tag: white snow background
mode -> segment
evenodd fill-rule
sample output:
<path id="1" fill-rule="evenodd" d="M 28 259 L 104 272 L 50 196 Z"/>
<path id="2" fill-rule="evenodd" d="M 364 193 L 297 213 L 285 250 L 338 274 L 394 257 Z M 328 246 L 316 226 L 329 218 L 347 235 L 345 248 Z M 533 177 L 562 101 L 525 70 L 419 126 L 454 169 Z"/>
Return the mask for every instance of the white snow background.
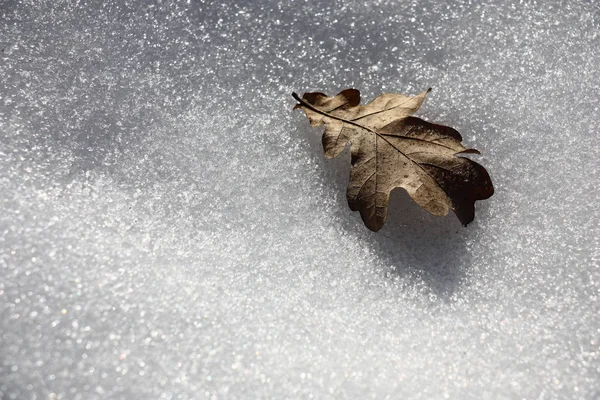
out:
<path id="1" fill-rule="evenodd" d="M 596 399 L 600 397 L 599 145 L 600 103 L 600 3 L 595 0 L 500 1 L 496 0 L 352 1 L 114 1 L 0 0 L 0 399 L 247 399 L 251 398 L 460 399 Z M 311 128 L 302 112 L 293 110 L 292 92 L 321 91 L 332 95 L 349 86 L 360 89 L 366 102 L 385 91 L 412 94 L 434 87 L 417 116 L 459 129 L 466 145 L 483 151 L 476 159 L 489 170 L 497 194 L 476 204 L 476 220 L 464 229 L 454 214 L 436 218 L 421 210 L 402 190 L 394 191 L 387 225 L 378 233 L 369 232 L 345 201 L 350 155 L 327 161 L 321 152 L 320 129 Z"/>

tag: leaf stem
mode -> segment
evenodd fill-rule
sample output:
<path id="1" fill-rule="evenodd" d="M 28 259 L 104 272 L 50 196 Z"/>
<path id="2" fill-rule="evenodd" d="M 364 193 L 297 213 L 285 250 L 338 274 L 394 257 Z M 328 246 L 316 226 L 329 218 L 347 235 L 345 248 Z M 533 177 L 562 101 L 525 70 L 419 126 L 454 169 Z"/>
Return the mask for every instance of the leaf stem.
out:
<path id="1" fill-rule="evenodd" d="M 320 110 L 304 100 L 299 97 L 294 91 L 292 95 L 301 105 L 318 113 L 325 116 L 348 124 L 353 125 L 359 128 L 364 129 L 378 136 L 381 136 L 376 132 L 369 128 L 352 121 L 347 120 L 333 115 L 321 110 Z M 383 139 L 387 141 L 384 137 Z"/>

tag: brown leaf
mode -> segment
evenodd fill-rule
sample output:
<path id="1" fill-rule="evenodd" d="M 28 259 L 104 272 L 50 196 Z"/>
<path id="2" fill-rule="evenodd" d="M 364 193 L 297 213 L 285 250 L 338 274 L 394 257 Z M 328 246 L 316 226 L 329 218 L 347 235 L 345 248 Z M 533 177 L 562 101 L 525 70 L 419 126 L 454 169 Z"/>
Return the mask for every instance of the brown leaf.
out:
<path id="1" fill-rule="evenodd" d="M 398 94 L 382 94 L 366 105 L 360 105 L 360 92 L 355 89 L 347 89 L 330 98 L 321 92 L 305 93 L 302 98 L 293 92 L 293 97 L 299 102 L 295 107 L 303 110 L 313 126 L 326 125 L 322 140 L 325 154 L 330 159 L 340 154 L 350 141 L 351 147 L 351 169 L 347 197 L 350 208 L 354 211 L 359 211 L 364 222 L 371 231 L 378 231 L 384 225 L 391 191 L 398 187 L 404 188 L 413 200 L 432 215 L 445 215 L 452 209 L 464 226 L 474 220 L 474 201 L 491 197 L 494 191 L 489 175 L 481 165 L 467 158 L 455 156 L 468 153 L 480 154 L 477 150 L 465 148 L 461 143 L 462 137 L 457 131 L 449 127 L 430 123 L 410 115 L 418 110 L 430 89 L 416 96 L 410 97 Z"/>

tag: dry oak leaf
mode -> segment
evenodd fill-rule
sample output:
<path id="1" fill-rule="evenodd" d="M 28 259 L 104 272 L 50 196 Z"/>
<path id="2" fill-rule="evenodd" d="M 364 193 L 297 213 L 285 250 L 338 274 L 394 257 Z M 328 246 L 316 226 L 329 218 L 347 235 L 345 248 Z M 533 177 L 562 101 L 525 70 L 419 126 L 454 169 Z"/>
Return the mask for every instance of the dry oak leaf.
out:
<path id="1" fill-rule="evenodd" d="M 410 116 L 419 109 L 430 89 L 416 96 L 411 97 L 398 94 L 382 94 L 366 105 L 360 105 L 360 92 L 355 89 L 347 89 L 332 97 L 317 92 L 305 93 L 301 99 L 296 93 L 291 94 L 299 102 L 294 108 L 303 109 L 313 126 L 325 125 L 322 141 L 325 154 L 329 159 L 337 156 L 351 143 L 351 167 L 347 198 L 351 210 L 359 211 L 366 226 L 373 231 L 381 229 L 386 219 L 390 194 L 393 189 L 399 187 L 404 188 L 415 202 L 432 214 L 442 216 L 453 210 L 464 227 L 474 219 L 474 202 L 492 196 L 494 189 L 487 171 L 479 164 L 467 158 L 456 155 L 469 153 L 480 154 L 477 150 L 465 148 L 461 143 L 462 137 L 454 128 L 435 124 Z"/>

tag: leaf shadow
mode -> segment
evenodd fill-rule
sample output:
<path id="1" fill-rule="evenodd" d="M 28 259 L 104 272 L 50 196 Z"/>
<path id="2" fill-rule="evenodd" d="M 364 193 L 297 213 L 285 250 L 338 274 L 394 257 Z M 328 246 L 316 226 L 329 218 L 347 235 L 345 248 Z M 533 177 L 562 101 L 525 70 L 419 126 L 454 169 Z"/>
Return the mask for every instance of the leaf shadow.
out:
<path id="1" fill-rule="evenodd" d="M 446 217 L 433 216 L 422 209 L 409 197 L 406 191 L 399 189 L 392 191 L 386 225 L 378 232 L 370 232 L 363 223 L 358 212 L 353 212 L 349 209 L 345 194 L 349 179 L 350 157 L 348 148 L 335 159 L 327 159 L 323 154 L 321 143 L 321 132 L 317 133 L 309 128 L 299 129 L 307 142 L 310 153 L 315 155 L 319 166 L 318 171 L 326 186 L 335 192 L 336 210 L 331 219 L 340 224 L 342 230 L 355 234 L 357 240 L 368 243 L 383 265 L 382 273 L 392 280 L 400 279 L 409 284 L 421 287 L 426 291 L 443 301 L 451 301 L 464 283 L 470 263 L 470 254 L 467 244 L 469 239 L 474 233 L 477 220 L 467 227 L 463 227 L 451 211 Z"/>
<path id="2" fill-rule="evenodd" d="M 403 189 L 397 189 L 392 192 L 386 224 L 382 230 L 370 236 L 372 245 L 389 269 L 388 276 L 406 278 L 416 284 L 422 284 L 438 297 L 447 301 L 451 299 L 463 283 L 470 260 L 470 254 L 466 248 L 467 240 L 470 235 L 469 228 L 463 227 L 453 213 L 443 217 L 434 216 L 421 209 Z"/>

